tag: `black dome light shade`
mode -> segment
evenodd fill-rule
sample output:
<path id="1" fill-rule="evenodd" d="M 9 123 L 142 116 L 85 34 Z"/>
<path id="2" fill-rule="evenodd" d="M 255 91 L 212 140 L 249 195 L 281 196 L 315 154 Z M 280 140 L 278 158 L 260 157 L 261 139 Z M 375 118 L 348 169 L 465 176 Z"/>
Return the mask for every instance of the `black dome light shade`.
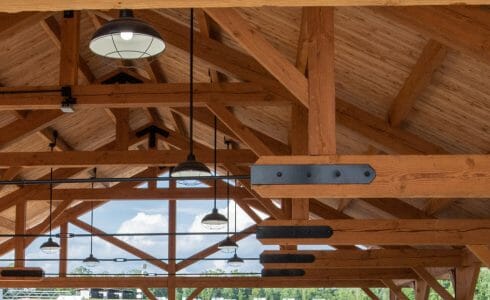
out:
<path id="1" fill-rule="evenodd" d="M 50 236 L 47 241 L 43 243 L 40 247 L 41 251 L 47 254 L 52 254 L 58 252 L 60 248 L 60 245 L 54 241 Z"/>
<path id="2" fill-rule="evenodd" d="M 203 218 L 201 222 L 203 226 L 210 230 L 216 230 L 221 229 L 226 225 L 228 220 L 225 216 L 219 213 L 216 207 L 214 208 L 213 208 L 212 212 L 208 214 Z"/>
<path id="3" fill-rule="evenodd" d="M 89 44 L 90 50 L 96 54 L 104 57 L 116 59 L 135 59 L 148 58 L 159 54 L 164 51 L 166 47 L 165 43 L 159 33 L 152 27 L 141 20 L 134 18 L 133 14 L 131 10 L 120 10 L 120 18 L 109 21 L 98 29 L 94 34 Z"/>
<path id="4" fill-rule="evenodd" d="M 227 237 L 227 238 L 220 243 L 219 242 L 218 249 L 225 253 L 233 253 L 238 247 L 238 245 L 229 237 Z"/>
<path id="5" fill-rule="evenodd" d="M 232 257 L 227 260 L 228 265 L 232 266 L 233 267 L 239 267 L 244 264 L 244 260 L 237 255 L 236 252 L 235 253 Z"/>
<path id="6" fill-rule="evenodd" d="M 83 264 L 88 267 L 94 267 L 96 266 L 101 262 L 91 253 L 88 257 L 83 260 Z"/>
<path id="7" fill-rule="evenodd" d="M 189 154 L 186 160 L 173 168 L 172 173 L 172 177 L 195 177 L 208 176 L 212 173 L 207 166 L 201 162 L 197 161 L 194 154 Z"/>

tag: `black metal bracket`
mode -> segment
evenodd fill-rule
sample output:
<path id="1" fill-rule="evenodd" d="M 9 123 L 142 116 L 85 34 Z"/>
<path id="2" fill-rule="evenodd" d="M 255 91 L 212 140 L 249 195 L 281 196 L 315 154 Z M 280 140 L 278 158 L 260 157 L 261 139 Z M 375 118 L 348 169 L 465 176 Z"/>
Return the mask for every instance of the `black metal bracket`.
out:
<path id="1" fill-rule="evenodd" d="M 319 239 L 324 238 L 330 238 L 333 234 L 333 229 L 328 226 L 257 226 L 256 233 L 256 238 L 259 239 L 310 239 L 315 238 Z"/>
<path id="2" fill-rule="evenodd" d="M 254 185 L 285 185 L 322 184 L 368 184 L 372 182 L 376 176 L 375 170 L 369 164 L 324 164 L 320 165 L 253 165 L 251 169 L 251 183 Z"/>
<path id="3" fill-rule="evenodd" d="M 63 17 L 66 18 L 73 18 L 74 16 L 74 11 L 72 10 L 67 10 L 63 11 Z"/>
<path id="4" fill-rule="evenodd" d="M 77 103 L 77 99 L 72 96 L 72 90 L 71 86 L 64 86 L 62 87 L 61 88 L 61 95 L 63 99 L 61 103 L 61 110 L 65 112 L 69 112 L 73 111 L 73 105 Z"/>
<path id="5" fill-rule="evenodd" d="M 144 136 L 148 134 L 149 135 L 148 146 L 150 148 L 155 148 L 156 146 L 156 138 L 157 134 L 162 136 L 166 138 L 169 136 L 169 132 L 155 125 L 151 125 L 137 132 L 136 133 L 136 137 L 140 137 Z"/>

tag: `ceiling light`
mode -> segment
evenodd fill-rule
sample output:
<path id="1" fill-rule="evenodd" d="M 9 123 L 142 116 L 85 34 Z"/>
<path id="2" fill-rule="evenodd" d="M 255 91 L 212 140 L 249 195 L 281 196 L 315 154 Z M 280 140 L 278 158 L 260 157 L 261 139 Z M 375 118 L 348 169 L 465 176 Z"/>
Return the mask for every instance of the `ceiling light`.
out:
<path id="1" fill-rule="evenodd" d="M 218 249 L 225 253 L 233 253 L 238 247 L 238 245 L 229 237 L 227 237 L 227 238 L 218 244 Z"/>
<path id="2" fill-rule="evenodd" d="M 83 261 L 84 265 L 90 268 L 93 267 L 97 266 L 99 264 L 99 260 L 95 257 L 93 255 L 93 226 L 94 212 L 93 201 L 91 201 L 91 205 L 90 224 L 90 255 L 86 258 Z M 95 167 L 93 170 L 93 178 L 94 180 L 98 177 L 96 177 L 97 173 L 97 169 Z M 92 181 L 91 186 L 92 189 L 94 189 L 94 181 Z"/>
<path id="3" fill-rule="evenodd" d="M 152 57 L 157 55 L 164 51 L 166 47 L 165 43 L 159 33 L 151 26 L 141 20 L 134 18 L 132 10 L 120 10 L 120 18 L 109 21 L 98 29 L 94 34 L 89 45 L 90 50 L 96 54 L 104 57 L 116 59 L 136 59 Z"/>
<path id="4" fill-rule="evenodd" d="M 171 176 L 174 177 L 193 177 L 210 176 L 211 173 L 208 167 L 202 163 L 196 160 L 196 158 L 193 152 L 193 115 L 194 111 L 193 106 L 193 62 L 194 28 L 194 12 L 191 7 L 190 16 L 190 60 L 190 88 L 189 93 L 190 97 L 189 114 L 189 121 L 190 125 L 189 134 L 189 153 L 186 160 L 175 167 L 172 171 Z"/>
<path id="5" fill-rule="evenodd" d="M 221 230 L 224 226 L 228 224 L 228 218 L 218 212 L 216 202 L 217 204 L 217 180 L 215 176 L 214 182 L 214 200 L 213 204 L 214 204 L 212 212 L 204 217 L 201 222 L 206 229 L 215 230 Z M 214 173 L 216 177 L 217 174 L 217 119 L 218 118 L 214 117 Z"/>
<path id="6" fill-rule="evenodd" d="M 100 262 L 97 258 L 92 255 L 94 254 L 90 254 L 88 257 L 83 260 L 83 264 L 87 267 L 89 267 L 89 268 L 97 266 Z"/>
<path id="7" fill-rule="evenodd" d="M 52 215 L 53 193 L 53 167 L 50 170 L 50 175 L 49 194 L 50 198 L 49 205 L 49 237 L 47 241 L 43 243 L 40 247 L 41 251 L 47 254 L 52 254 L 58 252 L 61 246 L 52 239 Z M 56 144 L 58 135 L 57 131 L 53 131 L 53 142 L 49 143 L 49 146 L 52 153 Z"/>
<path id="8" fill-rule="evenodd" d="M 232 257 L 227 260 L 228 265 L 232 267 L 239 267 L 243 265 L 244 264 L 244 260 L 237 255 L 236 252 L 235 253 Z"/>

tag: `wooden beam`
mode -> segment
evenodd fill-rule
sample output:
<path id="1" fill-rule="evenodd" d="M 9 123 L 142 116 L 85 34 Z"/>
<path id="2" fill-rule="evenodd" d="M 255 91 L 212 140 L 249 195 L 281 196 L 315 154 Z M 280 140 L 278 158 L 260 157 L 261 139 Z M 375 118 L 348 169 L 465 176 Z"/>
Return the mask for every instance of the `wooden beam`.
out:
<path id="1" fill-rule="evenodd" d="M 466 5 L 488 4 L 483 0 L 467 0 L 463 2 L 454 0 L 402 0 L 395 3 L 388 3 L 384 0 L 303 0 L 299 1 L 283 0 L 208 0 L 206 1 L 194 0 L 184 2 L 177 0 L 154 0 L 150 1 L 146 0 L 106 0 L 100 1 L 92 0 L 88 1 L 72 0 L 67 1 L 63 0 L 24 0 L 20 1 L 8 0 L 4 0 L 1 4 L 0 11 L 9 13 L 23 11 L 52 11 L 73 10 L 100 9 L 104 10 L 117 9 L 148 9 L 171 8 L 183 8 L 194 7 L 198 8 L 207 7 L 249 7 L 272 6 L 334 6 L 377 6 L 396 5 L 400 6 L 409 5 L 455 5 L 468 4 Z"/>
<path id="2" fill-rule="evenodd" d="M 26 28 L 35 24 L 50 16 L 53 12 L 42 12 L 44 13 L 35 12 L 29 11 L 31 12 L 23 12 L 14 14 L 10 13 L 0 13 L 0 37 L 3 38 L 14 35 L 21 28 Z"/>
<path id="3" fill-rule="evenodd" d="M 222 242 L 220 241 L 194 254 L 186 259 L 179 262 L 176 266 L 176 271 L 179 271 L 197 262 L 201 259 L 209 256 L 219 251 L 218 245 Z M 253 225 L 246 228 L 241 232 L 237 232 L 237 233 L 230 236 L 231 239 L 235 241 L 239 241 L 249 236 L 253 232 L 255 231 L 256 225 Z"/>
<path id="4" fill-rule="evenodd" d="M 402 291 L 401 288 L 394 283 L 393 280 L 383 280 L 384 285 L 389 288 L 391 292 L 392 292 L 396 295 L 397 299 L 398 300 L 409 300 L 406 296 Z"/>
<path id="5" fill-rule="evenodd" d="M 312 7 L 306 9 L 308 40 L 309 40 L 308 51 L 308 104 L 304 106 L 309 107 L 308 114 L 308 149 L 310 155 L 324 155 L 336 153 L 336 143 L 335 97 L 334 62 L 334 12 L 333 8 L 323 7 Z"/>
<path id="6" fill-rule="evenodd" d="M 59 74 L 60 78 L 59 81 L 60 85 L 69 85 L 73 86 L 78 84 L 78 70 L 79 54 L 80 32 L 80 11 L 72 11 L 72 16 L 63 16 L 61 23 L 61 27 L 60 42 L 61 46 L 60 53 L 60 70 Z"/>
<path id="7" fill-rule="evenodd" d="M 322 278 L 330 280 L 356 280 L 360 279 L 365 280 L 383 280 L 381 279 L 412 280 L 418 278 L 418 275 L 412 270 L 408 268 L 403 269 L 391 268 L 379 268 L 371 269 L 365 268 L 361 269 L 355 268 L 348 269 L 306 269 L 304 277 L 305 279 L 310 278 Z"/>
<path id="8" fill-rule="evenodd" d="M 439 295 L 442 299 L 447 300 L 451 300 L 455 299 L 427 270 L 423 267 L 414 267 L 413 270 Z"/>
<path id="9" fill-rule="evenodd" d="M 48 35 L 53 42 L 54 45 L 59 49 L 61 49 L 61 29 L 60 25 L 54 16 L 51 16 L 41 21 L 41 25 Z M 96 81 L 95 75 L 92 72 L 86 61 L 79 54 L 78 62 L 78 66 L 80 71 L 85 78 L 87 82 L 92 83 Z"/>
<path id="10" fill-rule="evenodd" d="M 116 120 L 116 145 L 115 150 L 128 150 L 129 144 L 130 133 L 131 131 L 129 121 L 129 109 L 125 108 L 126 109 L 113 109 L 112 112 L 114 113 Z"/>
<path id="11" fill-rule="evenodd" d="M 361 289 L 366 293 L 368 297 L 370 297 L 371 300 L 379 300 L 379 297 L 373 292 L 368 288 L 365 287 Z"/>
<path id="12" fill-rule="evenodd" d="M 424 280 L 420 279 L 415 281 L 415 300 L 428 300 L 429 295 L 430 293 L 430 289 L 428 285 Z"/>
<path id="13" fill-rule="evenodd" d="M 149 300 L 157 300 L 157 296 L 156 298 L 155 295 L 148 289 L 150 288 L 144 287 L 140 287 L 140 288 L 145 295 Z"/>
<path id="14" fill-rule="evenodd" d="M 199 295 L 204 289 L 205 288 L 195 288 L 192 293 L 188 296 L 187 295 L 187 300 L 192 300 L 196 299 Z"/>
<path id="15" fill-rule="evenodd" d="M 467 245 L 467 247 L 485 266 L 490 267 L 490 247 L 487 245 Z"/>
<path id="16" fill-rule="evenodd" d="M 77 100 L 76 108 L 133 108 L 166 106 L 179 107 L 188 107 L 188 84 L 184 83 L 145 83 L 141 84 L 99 85 L 72 86 L 72 94 Z M 278 96 L 258 84 L 250 83 L 196 83 L 194 92 L 196 106 L 203 106 L 210 102 L 219 102 L 228 106 L 238 105 L 243 106 L 280 105 L 290 103 L 290 99 Z M 62 98 L 59 86 L 45 86 L 43 87 L 1 87 L 0 92 L 16 92 L 16 94 L 0 94 L 0 110 L 24 110 L 59 109 Z M 26 90 L 33 91 L 28 93 L 18 93 Z"/>
<path id="17" fill-rule="evenodd" d="M 168 271 L 168 264 L 133 246 L 128 244 L 120 239 L 108 235 L 103 231 L 84 222 L 78 219 L 74 219 L 69 222 L 74 225 L 88 232 L 92 232 L 96 235 L 99 235 L 99 238 L 104 240 L 117 247 L 139 258 L 144 259 L 149 263 L 156 266 L 165 271 Z"/>
<path id="18" fill-rule="evenodd" d="M 15 234 L 22 235 L 26 233 L 26 223 L 27 207 L 27 203 L 23 202 L 16 205 L 15 216 Z M 25 267 L 25 249 L 26 247 L 25 242 L 25 238 L 21 237 L 17 237 L 15 240 L 15 260 L 14 267 L 21 268 Z"/>
<path id="19" fill-rule="evenodd" d="M 303 7 L 302 10 L 301 17 L 300 30 L 298 38 L 297 52 L 296 57 L 296 67 L 302 74 L 306 74 L 307 65 L 308 57 L 308 39 L 307 24 L 306 7 Z"/>
<path id="20" fill-rule="evenodd" d="M 66 277 L 67 271 L 68 246 L 68 238 L 60 238 L 60 246 L 59 259 L 60 257 L 59 266 L 59 276 L 62 277 Z M 67 223 L 60 225 L 60 234 L 62 237 L 66 237 L 68 233 L 68 225 Z"/>
<path id="21" fill-rule="evenodd" d="M 189 188 L 167 189 L 151 189 L 129 188 L 117 188 L 85 189 L 81 188 L 53 189 L 53 199 L 58 200 L 71 199 L 83 201 L 103 201 L 110 200 L 114 201 L 123 200 L 166 200 L 170 199 L 185 200 L 211 200 L 214 196 L 214 189 L 210 187 L 208 188 Z M 49 199 L 49 191 L 44 189 L 37 189 L 24 195 L 24 199 L 31 201 L 45 201 Z M 246 189 L 240 188 L 233 188 L 230 192 L 230 198 L 247 199 L 253 198 Z M 218 191 L 217 195 L 218 199 L 226 199 L 226 183 L 222 182 L 218 184 Z"/>
<path id="22" fill-rule="evenodd" d="M 409 114 L 415 102 L 421 95 L 426 88 L 430 83 L 435 72 L 443 62 L 447 52 L 447 50 L 445 46 L 436 41 L 431 39 L 424 48 L 416 63 L 412 69 L 409 75 L 398 94 L 395 98 L 390 109 L 388 119 L 391 126 L 395 127 L 399 126 L 406 118 Z"/>
<path id="23" fill-rule="evenodd" d="M 107 165 L 142 166 L 154 166 L 175 165 L 185 160 L 188 153 L 186 150 L 158 150 L 152 151 L 138 150 L 132 151 L 90 151 L 50 152 L 6 152 L 0 153 L 0 166 L 7 167 L 21 166 L 28 167 L 50 166 L 57 167 L 88 167 L 96 165 L 100 166 Z M 218 163 L 231 163 L 246 164 L 253 163 L 256 159 L 255 154 L 249 150 L 218 150 Z M 210 163 L 214 162 L 211 151 L 196 150 L 196 156 L 204 163 Z"/>
<path id="24" fill-rule="evenodd" d="M 435 220 L 431 219 L 427 220 L 386 220 L 382 219 L 378 220 L 373 219 L 363 220 L 351 219 L 353 220 L 311 220 L 307 221 L 285 220 L 264 221 L 259 226 L 330 226 L 334 233 L 330 238 L 305 238 L 289 239 L 285 238 L 271 239 L 261 239 L 262 244 L 317 244 L 340 245 L 351 245 L 355 244 L 368 245 L 466 245 L 470 244 L 485 245 L 490 243 L 490 220 L 457 219 L 451 220 Z"/>
<path id="25" fill-rule="evenodd" d="M 361 199 L 362 201 L 367 203 L 372 206 L 384 211 L 388 213 L 396 218 L 405 219 L 430 219 L 431 217 L 423 211 L 399 199 L 391 199 L 374 198 L 370 199 Z M 437 201 L 441 199 L 433 199 Z"/>
<path id="26" fill-rule="evenodd" d="M 240 14 L 235 10 L 231 8 L 226 9 L 212 8 L 208 8 L 204 10 L 211 17 L 265 68 L 292 94 L 305 106 L 308 107 L 308 84 L 306 79 L 302 73 L 292 64 L 262 36 L 262 34 L 246 22 Z"/>
<path id="27" fill-rule="evenodd" d="M 470 54 L 490 64 L 490 48 L 489 44 L 490 28 L 483 26 L 476 21 L 472 20 L 471 16 L 465 16 L 458 12 L 453 11 L 444 7 L 431 6 L 427 7 L 412 6 L 414 7 L 394 8 L 390 7 L 380 8 L 374 8 L 375 12 L 391 19 L 395 22 L 405 25 L 447 46 L 459 51 Z"/>
<path id="28" fill-rule="evenodd" d="M 475 290 L 479 275 L 480 271 L 480 264 L 475 264 L 477 265 L 456 268 L 455 273 L 455 298 L 459 300 L 459 299 L 464 300 L 470 300 L 474 299 Z"/>
<path id="29" fill-rule="evenodd" d="M 327 184 L 305 185 L 254 185 L 253 188 L 260 196 L 268 198 L 282 198 L 286 197 L 305 198 L 420 198 L 428 197 L 435 198 L 488 198 L 490 194 L 490 155 L 429 155 L 423 156 L 401 155 L 394 156 L 384 155 L 362 155 L 360 156 L 303 156 L 277 157 L 261 157 L 255 164 L 260 165 L 313 164 L 369 164 L 376 172 L 376 178 L 369 184 Z"/>
<path id="30" fill-rule="evenodd" d="M 206 106 L 207 106 L 210 111 L 214 113 L 219 120 L 223 123 L 253 151 L 257 156 L 268 155 L 273 155 L 273 153 L 266 144 L 265 144 L 256 136 L 234 116 L 224 105 L 214 102 L 208 102 Z"/>
<path id="31" fill-rule="evenodd" d="M 375 249 L 362 251 L 356 250 L 316 251 L 311 251 L 303 250 L 299 251 L 279 250 L 266 250 L 261 255 L 286 254 L 309 254 L 314 255 L 315 259 L 314 263 L 271 263 L 263 264 L 266 269 L 286 269 L 290 268 L 307 269 L 363 268 L 407 268 L 423 266 L 426 267 L 445 268 L 468 265 L 464 260 L 464 251 L 453 249 L 420 249 L 404 248 L 402 249 Z"/>

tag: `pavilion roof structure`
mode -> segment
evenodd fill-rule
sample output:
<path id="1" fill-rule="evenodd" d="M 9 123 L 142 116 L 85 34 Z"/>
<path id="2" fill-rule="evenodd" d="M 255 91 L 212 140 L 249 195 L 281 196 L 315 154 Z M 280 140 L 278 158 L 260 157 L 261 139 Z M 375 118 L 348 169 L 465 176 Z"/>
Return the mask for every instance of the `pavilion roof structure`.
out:
<path id="1" fill-rule="evenodd" d="M 259 239 L 262 243 L 280 246 L 264 254 L 314 254 L 314 264 L 264 263 L 264 269 L 306 269 L 303 277 L 237 277 L 224 280 L 211 277 L 184 277 L 175 274 L 196 260 L 150 262 L 170 274 L 160 278 L 69 278 L 65 261 L 60 263 L 59 278 L 12 280 L 0 277 L 0 287 L 141 287 L 150 299 L 154 297 L 147 288 L 168 287 L 170 299 L 177 287 L 196 287 L 196 292 L 213 287 L 360 287 L 373 299 L 377 299 L 368 288 L 387 287 L 399 299 L 406 299 L 400 287 L 415 287 L 418 299 L 426 299 L 429 287 L 444 299 L 472 299 L 480 266 L 490 266 L 490 11 L 483 1 L 473 0 L 464 5 L 448 0 L 399 0 L 399 6 L 385 6 L 387 1 L 371 0 L 232 1 L 208 0 L 183 2 L 170 0 L 104 1 L 5 1 L 0 2 L 0 181 L 48 179 L 51 167 L 57 179 L 91 178 L 95 166 L 100 177 L 153 177 L 163 175 L 188 156 L 189 6 L 195 6 L 195 128 L 196 156 L 211 167 L 213 160 L 213 119 L 218 117 L 218 174 L 247 175 L 253 165 L 340 164 L 369 163 L 377 172 L 371 184 L 350 186 L 334 185 L 254 185 L 247 179 L 241 179 L 230 195 L 256 224 L 236 236 L 243 239 L 259 226 L 265 228 L 281 226 L 331 226 L 335 234 L 329 239 L 307 239 L 296 238 Z M 53 225 L 66 234 L 68 223 L 90 232 L 91 226 L 77 218 L 96 207 L 115 200 L 169 200 L 169 230 L 176 232 L 176 201 L 213 199 L 212 188 L 159 188 L 151 181 L 146 189 L 135 188 L 142 182 L 114 182 L 100 184 L 93 190 L 88 183 L 58 183 L 54 189 Z M 154 26 L 168 45 L 164 53 L 155 58 L 133 61 L 110 60 L 94 55 L 87 46 L 95 30 L 117 16 L 118 8 L 134 9 L 135 16 Z M 49 223 L 49 193 L 46 185 L 19 185 L 0 185 L 0 234 L 45 234 Z M 14 250 L 17 267 L 24 267 L 25 249 L 35 238 L 1 237 L 0 256 Z M 157 136 L 157 146 L 149 150 L 148 137 L 136 133 L 152 124 L 169 132 L 169 136 Z M 76 101 L 74 114 L 60 111 L 61 87 L 69 86 Z M 108 235 L 104 240 L 142 259 L 152 260 L 148 253 Z M 296 246 L 303 244 L 330 244 L 336 251 L 301 251 Z M 439 278 L 452 279 L 457 294 L 453 296 L 437 282 Z M 206 258 L 219 250 L 215 244 L 197 253 L 192 259 Z M 55 130 L 59 135 L 54 153 L 48 148 Z M 226 181 L 219 181 L 218 196 L 226 197 Z M 169 243 L 169 256 L 178 254 L 175 241 Z M 59 258 L 67 258 L 67 244 L 64 240 Z M 224 140 L 233 140 L 232 148 L 227 150 Z M 67 10 L 76 10 L 71 18 L 62 13 Z M 117 83 L 122 78 L 134 83 Z"/>

